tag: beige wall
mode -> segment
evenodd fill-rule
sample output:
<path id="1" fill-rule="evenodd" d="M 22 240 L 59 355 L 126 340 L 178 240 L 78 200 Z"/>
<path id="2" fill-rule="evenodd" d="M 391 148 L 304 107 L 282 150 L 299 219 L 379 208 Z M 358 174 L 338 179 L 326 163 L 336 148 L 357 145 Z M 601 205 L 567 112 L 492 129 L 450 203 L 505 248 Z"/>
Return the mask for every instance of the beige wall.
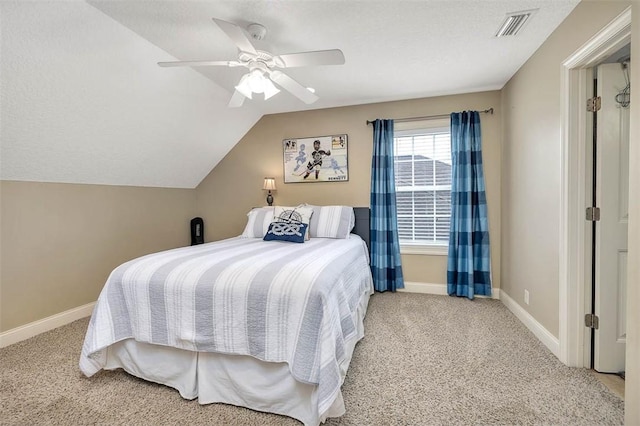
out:
<path id="1" fill-rule="evenodd" d="M 4 331 L 95 301 L 111 271 L 122 262 L 144 254 L 190 244 L 189 221 L 193 216 L 195 204 L 195 190 L 113 186 L 1 181 L 0 232 L 1 236 L 0 269 L 0 331 Z"/>
<path id="2" fill-rule="evenodd" d="M 510 81 L 502 91 L 504 129 L 503 133 L 502 194 L 502 290 L 518 303 L 549 331 L 558 336 L 559 309 L 558 300 L 559 283 L 558 266 L 560 192 L 560 65 L 565 59 L 632 3 L 632 50 L 631 87 L 640 87 L 640 2 L 608 1 L 587 1 L 580 3 L 572 13 Z M 640 263 L 629 261 L 627 289 L 627 342 L 625 396 L 625 425 L 640 425 L 640 349 Z M 640 259 L 640 121 L 631 119 L 630 144 L 630 180 L 629 259 Z M 640 93 L 636 89 L 632 94 L 631 117 L 639 117 Z M 530 306 L 523 304 L 524 288 L 530 291 Z"/>
<path id="3" fill-rule="evenodd" d="M 483 110 L 490 107 L 495 109 L 495 115 L 482 115 L 483 148 L 492 248 L 493 287 L 500 287 L 500 202 L 501 108 L 500 91 L 478 93 L 308 111 L 265 116 L 257 123 L 197 188 L 197 213 L 204 218 L 207 240 L 213 240 L 240 235 L 246 222 L 246 213 L 251 207 L 265 204 L 265 193 L 261 190 L 263 178 L 270 175 L 276 177 L 275 205 L 292 205 L 304 202 L 315 204 L 344 204 L 356 206 L 369 206 L 371 157 L 372 153 L 372 129 L 365 121 L 380 118 L 398 118 L 440 114 L 464 110 Z M 334 183 L 283 184 L 282 167 L 282 139 L 348 133 L 349 151 L 349 181 Z M 402 255 L 405 281 L 429 283 L 446 283 L 446 256 Z"/>
<path id="4" fill-rule="evenodd" d="M 578 6 L 506 85 L 502 92 L 504 128 L 502 162 L 502 290 L 518 303 L 549 331 L 557 337 L 559 332 L 559 244 L 561 145 L 560 79 L 562 62 L 628 6 L 628 2 L 583 2 Z M 530 305 L 524 305 L 524 289 L 530 292 Z"/>
<path id="5" fill-rule="evenodd" d="M 640 360 L 640 262 L 636 261 L 640 258 L 640 119 L 640 92 L 637 88 L 640 88 L 640 1 L 634 1 L 632 11 L 632 50 L 631 81 L 632 87 L 636 88 L 632 91 L 631 108 L 631 117 L 636 117 L 631 122 L 630 147 L 630 203 L 629 226 L 629 259 L 637 260 L 628 263 L 627 298 L 627 338 L 625 395 L 627 403 L 625 405 L 625 425 L 640 425 Z"/>

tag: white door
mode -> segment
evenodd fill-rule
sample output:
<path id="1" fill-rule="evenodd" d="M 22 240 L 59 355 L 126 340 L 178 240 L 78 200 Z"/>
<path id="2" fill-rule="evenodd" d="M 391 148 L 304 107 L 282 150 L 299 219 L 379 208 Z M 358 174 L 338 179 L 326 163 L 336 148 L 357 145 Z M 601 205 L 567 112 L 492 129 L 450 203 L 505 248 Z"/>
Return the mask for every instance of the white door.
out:
<path id="1" fill-rule="evenodd" d="M 599 65 L 597 86 L 602 106 L 597 116 L 596 187 L 596 205 L 600 207 L 600 221 L 596 223 L 595 245 L 595 313 L 599 319 L 599 327 L 595 332 L 594 369 L 600 372 L 618 373 L 625 370 L 627 258 L 629 167 L 629 107 L 624 108 L 616 102 L 616 96 L 626 85 L 621 63 Z"/>

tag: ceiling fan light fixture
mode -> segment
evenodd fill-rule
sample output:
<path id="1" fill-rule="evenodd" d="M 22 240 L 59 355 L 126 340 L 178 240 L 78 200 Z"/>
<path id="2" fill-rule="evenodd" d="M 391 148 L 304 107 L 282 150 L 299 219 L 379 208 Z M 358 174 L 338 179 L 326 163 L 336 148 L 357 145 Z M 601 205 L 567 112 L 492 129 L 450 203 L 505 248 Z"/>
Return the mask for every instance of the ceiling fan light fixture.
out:
<path id="1" fill-rule="evenodd" d="M 281 91 L 273 84 L 271 80 L 264 75 L 262 71 L 258 70 L 254 70 L 242 76 L 239 84 L 234 88 L 247 98 L 252 99 L 252 93 L 264 93 L 265 101 Z"/>
<path id="2" fill-rule="evenodd" d="M 236 61 L 202 60 L 188 61 L 159 62 L 158 65 L 164 67 L 189 66 L 216 66 L 239 67 L 247 68 L 248 72 L 241 77 L 228 104 L 229 108 L 236 108 L 241 106 L 246 98 L 251 99 L 254 93 L 263 93 L 265 101 L 283 90 L 307 104 L 312 104 L 319 99 L 313 88 L 303 86 L 291 77 L 275 68 L 291 68 L 326 65 L 341 65 L 345 63 L 344 54 L 338 49 L 298 52 L 275 56 L 268 52 L 256 49 L 244 30 L 236 24 L 212 17 L 215 23 L 235 45 L 238 50 Z M 265 27 L 259 24 L 250 24 L 247 29 L 251 39 L 262 40 L 267 32 Z"/>

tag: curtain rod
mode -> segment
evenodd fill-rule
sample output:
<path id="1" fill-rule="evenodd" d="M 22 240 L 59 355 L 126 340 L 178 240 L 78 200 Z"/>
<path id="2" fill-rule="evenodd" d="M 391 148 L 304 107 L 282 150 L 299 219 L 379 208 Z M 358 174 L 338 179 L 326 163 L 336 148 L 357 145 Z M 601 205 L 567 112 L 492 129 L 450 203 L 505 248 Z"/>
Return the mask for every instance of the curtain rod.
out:
<path id="1" fill-rule="evenodd" d="M 432 119 L 445 118 L 449 118 L 451 114 L 442 114 L 438 115 L 424 116 L 418 117 L 414 117 L 394 119 L 395 122 L 405 122 L 418 121 Z M 478 112 L 481 113 L 487 113 L 492 115 L 494 113 L 494 109 L 492 107 L 485 110 Z M 366 120 L 366 124 L 368 125 L 373 123 L 373 121 Z"/>

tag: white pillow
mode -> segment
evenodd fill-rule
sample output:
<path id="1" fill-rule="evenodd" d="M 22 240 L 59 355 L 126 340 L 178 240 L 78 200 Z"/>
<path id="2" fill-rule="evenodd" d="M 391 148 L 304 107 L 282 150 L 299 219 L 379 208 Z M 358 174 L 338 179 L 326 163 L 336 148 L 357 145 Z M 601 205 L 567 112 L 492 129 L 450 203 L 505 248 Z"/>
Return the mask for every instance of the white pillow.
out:
<path id="1" fill-rule="evenodd" d="M 310 224 L 310 220 L 314 212 L 312 208 L 308 206 L 301 206 L 303 205 L 295 207 L 277 206 L 275 207 L 273 221 L 276 222 L 276 221 L 299 222 L 309 225 L 305 234 L 305 240 L 309 240 L 310 235 L 309 232 Z"/>
<path id="2" fill-rule="evenodd" d="M 349 238 L 350 233 L 355 225 L 355 213 L 351 206 L 336 205 L 334 206 L 310 206 L 313 210 L 313 214 L 311 218 L 310 229 L 310 234 L 311 238 L 326 238 L 345 239 Z"/>
<path id="3" fill-rule="evenodd" d="M 254 208 L 247 214 L 248 220 L 244 230 L 241 236 L 244 238 L 263 238 L 267 232 L 270 225 L 274 218 L 274 207 L 263 207 L 261 208 Z"/>

